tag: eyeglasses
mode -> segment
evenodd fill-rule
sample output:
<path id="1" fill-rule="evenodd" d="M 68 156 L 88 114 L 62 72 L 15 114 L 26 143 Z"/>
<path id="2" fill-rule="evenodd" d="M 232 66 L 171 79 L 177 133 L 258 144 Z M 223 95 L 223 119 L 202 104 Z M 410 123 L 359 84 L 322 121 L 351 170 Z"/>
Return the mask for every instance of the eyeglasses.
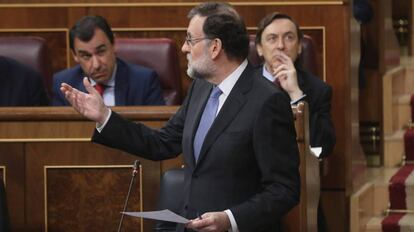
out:
<path id="1" fill-rule="evenodd" d="M 191 38 L 188 34 L 185 39 L 185 43 L 189 46 L 193 46 L 199 42 L 203 40 L 204 40 L 211 39 L 206 37 L 195 38 Z"/>

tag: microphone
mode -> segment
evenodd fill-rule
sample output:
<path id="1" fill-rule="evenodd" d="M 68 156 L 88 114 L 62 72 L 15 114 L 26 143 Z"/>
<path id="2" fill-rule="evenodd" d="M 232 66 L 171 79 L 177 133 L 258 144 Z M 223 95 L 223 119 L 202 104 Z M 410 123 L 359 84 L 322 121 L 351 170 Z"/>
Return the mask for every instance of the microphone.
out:
<path id="1" fill-rule="evenodd" d="M 135 160 L 133 166 L 133 168 L 131 180 L 129 186 L 129 187 L 126 198 L 124 204 L 123 211 L 121 211 L 126 213 L 128 202 L 132 188 L 136 174 L 138 173 L 139 165 L 140 167 L 140 162 L 139 160 Z M 120 222 L 119 223 L 117 232 L 120 232 L 121 230 L 123 220 L 124 216 L 125 215 L 122 212 L 121 216 Z"/>

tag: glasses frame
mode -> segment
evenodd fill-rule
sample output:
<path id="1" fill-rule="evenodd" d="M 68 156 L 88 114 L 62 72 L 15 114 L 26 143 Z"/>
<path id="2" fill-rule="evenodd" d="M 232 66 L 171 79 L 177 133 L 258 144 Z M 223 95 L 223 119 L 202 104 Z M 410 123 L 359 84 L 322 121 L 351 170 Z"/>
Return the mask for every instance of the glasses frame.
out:
<path id="1" fill-rule="evenodd" d="M 207 37 L 191 38 L 188 34 L 185 38 L 185 42 L 188 46 L 192 47 L 194 46 L 198 43 L 204 40 L 209 40 L 211 39 Z"/>

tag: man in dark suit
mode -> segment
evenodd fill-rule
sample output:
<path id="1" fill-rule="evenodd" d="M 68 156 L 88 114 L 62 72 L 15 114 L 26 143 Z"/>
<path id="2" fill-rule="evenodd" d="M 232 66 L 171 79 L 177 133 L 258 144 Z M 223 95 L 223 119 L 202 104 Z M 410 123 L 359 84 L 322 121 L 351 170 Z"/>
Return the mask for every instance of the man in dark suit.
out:
<path id="1" fill-rule="evenodd" d="M 82 82 L 84 77 L 88 77 L 94 87 L 97 88 L 103 97 L 105 104 L 110 106 L 119 105 L 164 105 L 161 88 L 159 83 L 158 76 L 154 70 L 141 66 L 131 64 L 115 57 L 114 38 L 111 28 L 105 19 L 100 16 L 87 16 L 80 19 L 70 30 L 70 47 L 75 60 L 79 65 L 55 74 L 53 80 L 53 105 L 58 106 L 70 105 L 59 90 L 61 83 L 67 83 L 80 90 L 86 92 Z"/>
<path id="2" fill-rule="evenodd" d="M 335 142 L 335 132 L 331 118 L 330 108 L 331 110 L 332 88 L 320 79 L 302 68 L 297 58 L 301 52 L 303 35 L 298 26 L 289 15 L 276 12 L 264 17 L 259 23 L 256 38 L 256 46 L 259 56 L 264 57 L 264 65 L 259 71 L 265 77 L 282 88 L 288 95 L 293 105 L 302 100 L 306 101 L 309 105 L 310 113 L 309 125 L 310 123 L 310 142 L 312 147 L 322 147 L 322 153 L 319 158 L 325 157 L 332 152 Z"/>
<path id="3" fill-rule="evenodd" d="M 0 106 L 44 106 L 48 105 L 48 99 L 43 82 L 43 79 L 40 74 L 30 67 L 23 64 L 13 59 L 1 56 L 0 57 Z"/>
<path id="4" fill-rule="evenodd" d="M 128 121 L 106 107 L 97 93 L 85 78 L 84 83 L 89 94 L 83 93 L 66 84 L 62 85 L 61 90 L 77 111 L 97 123 L 97 128 L 92 138 L 94 142 L 123 150 L 151 160 L 162 160 L 175 157 L 182 153 L 184 157 L 184 166 L 185 179 L 180 213 L 183 217 L 194 219 L 186 225 L 179 225 L 176 231 L 255 231 L 280 231 L 280 218 L 299 202 L 300 181 L 298 171 L 299 161 L 293 117 L 288 98 L 268 81 L 255 75 L 255 70 L 247 62 L 248 45 L 249 41 L 245 26 L 237 12 L 229 4 L 209 2 L 193 8 L 188 15 L 190 20 L 182 50 L 187 55 L 188 63 L 187 73 L 194 79 L 183 104 L 165 126 L 159 130 L 153 130 L 142 124 Z"/>
<path id="5" fill-rule="evenodd" d="M 335 132 L 330 114 L 332 93 L 331 87 L 315 76 L 303 69 L 297 59 L 302 49 L 302 44 L 303 34 L 297 24 L 290 16 L 278 12 L 274 12 L 266 16 L 259 22 L 256 37 L 256 46 L 259 56 L 264 57 L 264 66 L 258 71 L 266 78 L 285 91 L 290 99 L 292 105 L 302 100 L 306 101 L 309 105 L 310 116 L 309 120 L 310 134 L 310 144 L 314 147 L 322 147 L 322 152 L 318 158 L 323 158 L 331 154 L 335 143 Z M 326 224 L 321 205 L 319 203 L 318 214 L 318 232 L 326 231 Z"/>

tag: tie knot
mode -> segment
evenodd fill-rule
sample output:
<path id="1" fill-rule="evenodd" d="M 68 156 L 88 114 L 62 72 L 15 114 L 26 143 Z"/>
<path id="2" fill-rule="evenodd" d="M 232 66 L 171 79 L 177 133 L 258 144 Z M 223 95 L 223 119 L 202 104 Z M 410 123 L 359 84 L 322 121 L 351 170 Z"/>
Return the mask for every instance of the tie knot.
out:
<path id="1" fill-rule="evenodd" d="M 219 87 L 215 86 L 215 88 L 214 86 L 210 95 L 210 98 L 219 98 L 219 97 L 222 93 L 222 92 Z"/>
<path id="2" fill-rule="evenodd" d="M 106 85 L 98 83 L 97 82 L 94 86 L 94 87 L 101 96 L 103 96 L 103 94 L 105 90 L 107 87 Z"/>

